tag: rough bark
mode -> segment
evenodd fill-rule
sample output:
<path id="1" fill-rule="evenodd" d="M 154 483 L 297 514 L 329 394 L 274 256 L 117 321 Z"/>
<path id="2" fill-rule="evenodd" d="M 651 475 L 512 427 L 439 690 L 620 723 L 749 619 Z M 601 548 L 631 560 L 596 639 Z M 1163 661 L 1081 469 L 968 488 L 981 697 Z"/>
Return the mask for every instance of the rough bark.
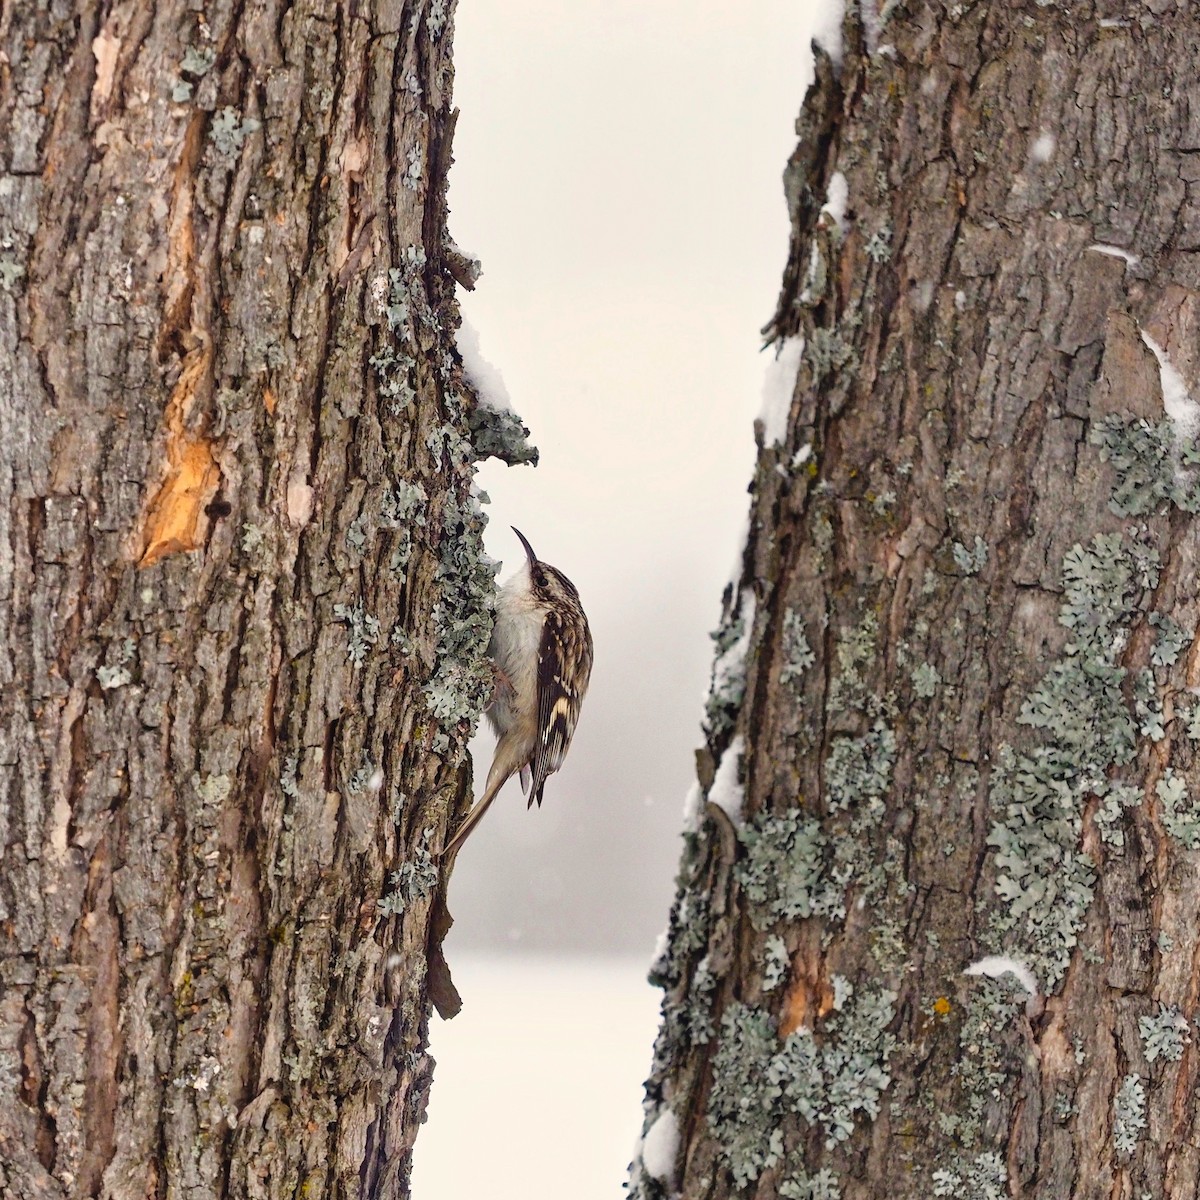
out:
<path id="1" fill-rule="evenodd" d="M 452 342 L 458 319 L 452 275 L 471 280 L 446 231 L 453 0 L 290 4 L 56 0 L 0 5 L 0 1193 L 7 1197 L 402 1196 L 428 1086 L 426 949 L 438 872 L 429 853 L 470 788 L 462 750 L 489 684 L 484 658 L 493 567 L 481 554 L 470 427 L 475 404 Z"/>
<path id="2" fill-rule="evenodd" d="M 742 571 L 726 594 L 695 807 L 687 832 L 667 946 L 652 976 L 664 988 L 663 1021 L 647 1091 L 646 1142 L 632 1169 L 631 1194 L 651 1198 L 1194 1197 L 1200 1184 L 1195 1018 L 1200 992 L 1200 829 L 1197 451 L 1185 423 L 1164 416 L 1200 396 L 1200 113 L 1188 63 L 1200 24 L 1183 6 L 1039 3 L 867 4 L 847 15 L 841 66 L 821 52 L 784 182 L 795 226 L 780 304 L 768 333 L 802 356 L 782 439 L 760 446 Z M 1035 976 L 1037 996 L 998 963 L 964 973 L 987 955 L 1007 955 Z M 844 234 L 823 204 L 848 183 Z"/>

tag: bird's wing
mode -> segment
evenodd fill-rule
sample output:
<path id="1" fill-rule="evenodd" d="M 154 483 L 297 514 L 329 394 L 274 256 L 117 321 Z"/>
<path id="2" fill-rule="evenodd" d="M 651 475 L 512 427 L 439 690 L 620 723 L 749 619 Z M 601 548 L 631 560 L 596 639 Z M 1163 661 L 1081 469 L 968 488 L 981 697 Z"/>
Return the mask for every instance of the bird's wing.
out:
<path id="1" fill-rule="evenodd" d="M 538 656 L 538 709 L 536 743 L 532 763 L 532 777 L 528 805 L 536 801 L 540 807 L 546 779 L 561 766 L 574 732 L 590 674 L 593 654 L 592 639 L 586 622 L 565 621 L 551 610 L 544 621 Z M 562 663 L 573 661 L 580 663 L 575 684 L 563 677 Z"/>

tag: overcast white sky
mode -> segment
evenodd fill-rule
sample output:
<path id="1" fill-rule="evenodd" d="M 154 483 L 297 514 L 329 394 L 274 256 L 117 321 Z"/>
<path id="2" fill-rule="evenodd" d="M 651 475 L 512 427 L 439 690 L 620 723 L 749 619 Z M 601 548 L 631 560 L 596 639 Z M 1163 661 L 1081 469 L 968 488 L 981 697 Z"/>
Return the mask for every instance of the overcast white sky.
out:
<path id="1" fill-rule="evenodd" d="M 487 463 L 480 480 L 492 498 L 488 549 L 510 569 L 521 555 L 510 523 L 578 585 L 596 640 L 596 667 L 576 738 L 563 770 L 548 782 L 543 810 L 528 813 L 514 780 L 459 857 L 449 897 L 456 924 L 446 947 L 467 1005 L 455 1021 L 432 1030 L 437 1069 L 428 1127 L 417 1143 L 415 1195 L 421 1200 L 571 1195 L 574 1200 L 617 1196 L 639 1123 L 641 1082 L 648 1068 L 656 997 L 640 982 L 669 909 L 683 796 L 691 782 L 714 626 L 745 516 L 764 369 L 759 331 L 773 311 L 789 234 L 780 175 L 795 142 L 794 121 L 811 75 L 812 0 L 607 0 L 460 0 L 455 29 L 457 128 L 450 197 L 452 233 L 462 248 L 480 256 L 485 274 L 462 306 L 543 455 L 537 470 Z M 478 968 L 481 953 L 620 954 L 601 987 L 587 971 L 551 988 L 544 957 Z M 492 751 L 480 738 L 476 766 L 481 779 Z M 572 1131 L 578 1141 L 555 1156 L 546 1151 Z M 527 1062 L 536 1044 L 547 1066 Z"/>
<path id="2" fill-rule="evenodd" d="M 596 667 L 578 733 L 564 769 L 550 780 L 542 812 L 527 813 L 514 780 L 460 856 L 453 891 L 456 944 L 490 948 L 507 941 L 535 948 L 648 952 L 667 914 L 682 799 L 690 783 L 719 599 L 744 521 L 763 371 L 759 331 L 773 311 L 789 233 L 780 175 L 794 144 L 794 120 L 811 72 L 805 3 L 613 0 L 604 4 L 537 0 L 463 0 L 455 22 L 456 98 L 460 111 L 451 184 L 451 232 L 483 262 L 484 276 L 462 306 L 543 454 L 537 470 L 487 463 L 481 479 L 492 499 L 488 549 L 510 569 L 521 553 L 508 525 L 520 527 L 540 554 L 578 585 L 596 641 Z"/>

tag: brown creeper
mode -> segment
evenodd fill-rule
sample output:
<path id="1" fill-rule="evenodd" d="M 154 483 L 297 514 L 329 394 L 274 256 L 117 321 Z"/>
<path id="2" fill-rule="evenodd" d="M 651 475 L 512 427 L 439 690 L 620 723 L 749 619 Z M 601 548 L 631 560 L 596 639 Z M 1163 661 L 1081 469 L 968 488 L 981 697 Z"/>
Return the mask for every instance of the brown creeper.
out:
<path id="1" fill-rule="evenodd" d="M 528 561 L 498 592 L 494 626 L 488 651 L 496 669 L 496 686 L 487 715 L 498 740 L 483 794 L 442 854 L 452 855 L 478 823 L 506 781 L 517 771 L 529 803 L 541 804 L 546 778 L 561 767 L 576 726 L 593 662 L 593 641 L 575 586 L 557 569 L 537 559 L 527 539 L 515 527 Z"/>

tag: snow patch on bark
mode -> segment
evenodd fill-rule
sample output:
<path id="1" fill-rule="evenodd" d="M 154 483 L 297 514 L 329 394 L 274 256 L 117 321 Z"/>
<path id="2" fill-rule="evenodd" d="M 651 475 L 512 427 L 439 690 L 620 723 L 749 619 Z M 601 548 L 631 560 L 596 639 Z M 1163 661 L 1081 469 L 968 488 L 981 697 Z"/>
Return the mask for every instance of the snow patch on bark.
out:
<path id="1" fill-rule="evenodd" d="M 826 202 L 823 206 L 822 211 L 828 213 L 836 224 L 840 233 L 844 236 L 847 230 L 846 214 L 848 207 L 848 183 L 844 174 L 840 171 L 835 171 L 829 180 Z"/>
<path id="2" fill-rule="evenodd" d="M 1194 432 L 1200 420 L 1200 406 L 1192 397 L 1182 377 L 1172 364 L 1162 346 L 1142 330 L 1141 338 L 1156 357 L 1160 370 L 1160 380 L 1165 411 L 1177 425 L 1181 433 L 1189 435 Z"/>
<path id="3" fill-rule="evenodd" d="M 481 352 L 479 334 L 464 317 L 455 336 L 456 345 L 462 360 L 465 375 L 475 391 L 480 405 L 498 412 L 512 412 L 512 406 L 510 397 L 500 372 Z"/>
<path id="4" fill-rule="evenodd" d="M 1087 247 L 1088 250 L 1108 256 L 1123 259 L 1128 266 L 1136 266 L 1140 260 L 1138 256 L 1126 250 L 1109 244 L 1099 243 L 1093 243 Z"/>
<path id="5" fill-rule="evenodd" d="M 1036 978 L 1028 966 L 1020 960 L 1006 956 L 987 956 L 968 966 L 963 973 L 968 976 L 983 976 L 997 980 L 1007 975 L 1012 975 L 1033 1000 L 1040 995 Z"/>
<path id="6" fill-rule="evenodd" d="M 744 789 L 738 778 L 745 749 L 745 738 L 740 734 L 735 736 L 722 755 L 707 799 L 722 809 L 736 827 L 740 828 L 743 820 Z"/>
<path id="7" fill-rule="evenodd" d="M 840 69 L 843 53 L 842 28 L 845 7 L 844 0 L 822 0 L 813 14 L 813 39 L 829 56 L 835 66 Z"/>
<path id="8" fill-rule="evenodd" d="M 794 336 L 785 339 L 778 345 L 775 358 L 766 368 L 762 392 L 763 401 L 760 417 L 763 427 L 763 446 L 769 448 L 786 441 L 787 425 L 795 392 L 797 378 L 805 346 L 804 337 Z"/>
<path id="9" fill-rule="evenodd" d="M 661 1111 L 645 1134 L 641 1149 L 642 1164 L 646 1174 L 670 1187 L 674 1185 L 675 1164 L 679 1148 L 680 1134 L 678 1119 L 670 1108 L 666 1107 Z"/>

